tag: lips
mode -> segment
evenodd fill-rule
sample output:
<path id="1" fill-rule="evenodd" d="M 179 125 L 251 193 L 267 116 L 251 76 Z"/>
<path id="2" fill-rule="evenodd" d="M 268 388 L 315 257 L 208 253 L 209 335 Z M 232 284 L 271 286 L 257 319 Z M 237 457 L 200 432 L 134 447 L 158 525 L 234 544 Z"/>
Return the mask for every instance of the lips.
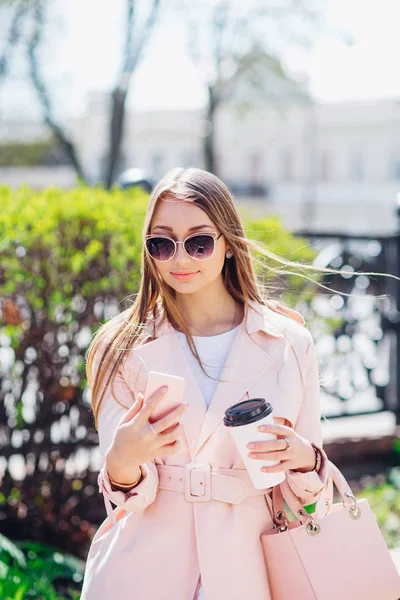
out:
<path id="1" fill-rule="evenodd" d="M 182 281 L 191 279 L 199 272 L 171 272 L 171 275 L 175 278 Z"/>
<path id="2" fill-rule="evenodd" d="M 176 271 L 178 272 L 171 272 L 172 275 L 188 275 L 196 273 L 197 272 L 188 272 L 190 271 L 184 272 L 180 272 Z"/>

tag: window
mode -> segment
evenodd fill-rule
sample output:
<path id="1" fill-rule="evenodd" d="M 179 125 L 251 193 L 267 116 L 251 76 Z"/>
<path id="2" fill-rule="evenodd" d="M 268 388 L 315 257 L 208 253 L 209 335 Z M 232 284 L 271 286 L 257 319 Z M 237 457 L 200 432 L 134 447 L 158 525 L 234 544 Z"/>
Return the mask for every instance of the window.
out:
<path id="1" fill-rule="evenodd" d="M 389 171 L 389 177 L 391 180 L 400 181 L 400 153 L 393 153 L 390 160 Z"/>
<path id="2" fill-rule="evenodd" d="M 331 179 L 332 178 L 331 165 L 331 156 L 329 152 L 327 151 L 323 151 L 320 158 L 320 176 L 322 181 L 327 181 Z"/>
<path id="3" fill-rule="evenodd" d="M 263 156 L 261 150 L 254 150 L 250 152 L 247 160 L 248 168 L 247 183 L 248 193 L 252 196 L 264 196 L 265 194 L 264 171 L 263 162 Z"/>
<path id="4" fill-rule="evenodd" d="M 261 153 L 257 151 L 250 152 L 249 161 L 249 179 L 251 184 L 255 185 L 259 184 L 262 179 L 262 160 Z"/>
<path id="5" fill-rule="evenodd" d="M 363 156 L 361 150 L 353 150 L 350 157 L 350 179 L 354 181 L 360 181 L 364 179 L 364 161 Z"/>
<path id="6" fill-rule="evenodd" d="M 284 150 L 282 154 L 282 179 L 285 181 L 292 181 L 294 178 L 294 158 L 292 150 Z"/>

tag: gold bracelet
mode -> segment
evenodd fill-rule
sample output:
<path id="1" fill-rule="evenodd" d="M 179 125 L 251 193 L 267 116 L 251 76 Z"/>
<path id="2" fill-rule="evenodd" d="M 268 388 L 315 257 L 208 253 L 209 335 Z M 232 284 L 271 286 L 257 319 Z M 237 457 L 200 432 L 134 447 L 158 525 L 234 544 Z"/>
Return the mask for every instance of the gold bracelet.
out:
<path id="1" fill-rule="evenodd" d="M 316 457 L 315 465 L 314 466 L 314 470 L 318 473 L 320 469 L 321 465 L 322 458 L 321 453 L 319 449 L 315 444 L 311 443 L 312 446 L 314 450 Z"/>
<path id="2" fill-rule="evenodd" d="M 135 486 L 139 483 L 143 476 L 143 473 L 140 466 L 139 467 L 140 472 L 139 476 L 135 482 L 129 484 L 125 483 L 120 483 L 112 479 L 107 469 L 107 474 L 111 484 L 122 488 L 127 489 L 131 488 Z"/>

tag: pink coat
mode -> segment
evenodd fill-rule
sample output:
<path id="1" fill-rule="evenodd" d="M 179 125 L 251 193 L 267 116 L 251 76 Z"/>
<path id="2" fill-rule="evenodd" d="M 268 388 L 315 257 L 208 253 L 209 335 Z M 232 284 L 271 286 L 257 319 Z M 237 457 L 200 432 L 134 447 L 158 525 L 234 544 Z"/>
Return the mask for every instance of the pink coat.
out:
<path id="1" fill-rule="evenodd" d="M 235 337 L 223 371 L 214 396 L 208 409 L 175 331 L 168 322 L 157 328 L 156 339 L 131 350 L 120 368 L 115 385 L 116 396 L 123 405 L 131 406 L 134 393 L 144 390 L 147 371 L 154 370 L 182 376 L 186 382 L 185 401 L 191 404 L 181 418 L 185 431 L 184 443 L 177 454 L 158 458 L 144 465 L 145 477 L 139 485 L 128 493 L 111 490 L 103 464 L 106 451 L 111 444 L 116 426 L 126 411 L 107 390 L 99 415 L 99 441 L 102 466 L 98 477 L 99 489 L 103 494 L 108 515 L 94 535 L 88 554 L 81 600 L 193 600 L 200 572 L 206 600 L 269 600 L 271 596 L 261 547 L 260 534 L 273 526 L 262 490 L 254 489 L 228 430 L 223 423 L 224 412 L 228 406 L 251 397 L 264 397 L 272 404 L 277 423 L 286 418 L 299 434 L 322 447 L 318 365 L 313 340 L 300 313 L 279 305 L 273 310 L 252 301 Z M 304 473 L 285 471 L 291 488 L 304 505 L 315 503 L 327 481 L 327 461 L 324 455 L 320 472 Z M 194 463 L 203 470 L 188 485 L 188 477 L 194 473 L 188 463 Z M 211 486 L 210 472 L 235 475 L 229 478 L 223 476 Z M 206 501 L 198 501 L 198 496 L 206 486 Z M 113 511 L 110 501 L 117 506 Z"/>

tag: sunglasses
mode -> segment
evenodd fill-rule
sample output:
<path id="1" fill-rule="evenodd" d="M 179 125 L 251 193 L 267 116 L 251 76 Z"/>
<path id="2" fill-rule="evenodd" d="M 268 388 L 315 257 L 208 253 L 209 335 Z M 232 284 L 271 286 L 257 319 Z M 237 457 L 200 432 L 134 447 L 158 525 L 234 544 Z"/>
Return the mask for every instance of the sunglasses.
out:
<path id="1" fill-rule="evenodd" d="M 217 240 L 221 237 L 222 231 L 218 236 L 210 234 L 193 234 L 189 236 L 183 241 L 176 241 L 168 236 L 158 235 L 152 235 L 146 236 L 145 242 L 145 246 L 149 254 L 154 260 L 164 262 L 171 260 L 176 254 L 178 244 L 183 244 L 184 249 L 191 259 L 202 261 L 210 258 L 214 253 Z"/>

